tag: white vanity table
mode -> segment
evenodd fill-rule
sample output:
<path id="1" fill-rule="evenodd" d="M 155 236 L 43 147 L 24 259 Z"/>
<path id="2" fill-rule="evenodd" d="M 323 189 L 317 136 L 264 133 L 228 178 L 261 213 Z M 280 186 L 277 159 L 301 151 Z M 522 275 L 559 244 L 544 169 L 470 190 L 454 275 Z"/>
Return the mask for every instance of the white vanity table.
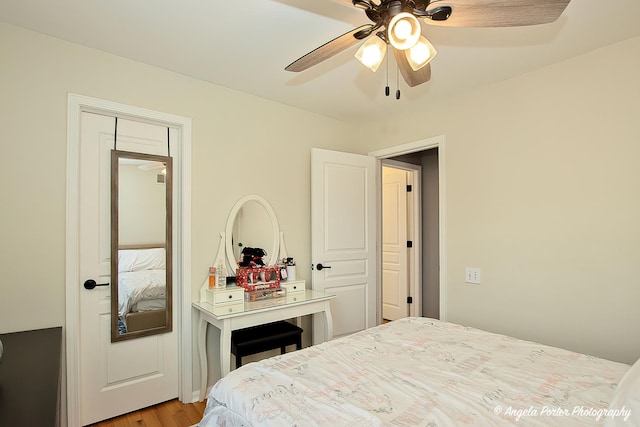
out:
<path id="1" fill-rule="evenodd" d="M 204 400 L 206 392 L 206 386 L 208 378 L 206 346 L 206 333 L 207 325 L 211 324 L 220 330 L 220 338 L 219 347 L 221 375 L 224 376 L 230 372 L 231 362 L 231 331 L 257 325 L 318 313 L 324 316 L 325 334 L 330 339 L 332 335 L 332 321 L 330 309 L 330 300 L 336 296 L 309 290 L 288 294 L 286 297 L 252 302 L 246 302 L 242 304 L 214 305 L 207 302 L 194 303 L 193 307 L 199 311 L 198 347 L 201 370 L 201 382 L 200 401 Z"/>
<path id="2" fill-rule="evenodd" d="M 231 333 L 235 330 L 295 318 L 298 325 L 300 316 L 314 315 L 314 321 L 323 321 L 325 337 L 332 339 L 333 326 L 329 302 L 336 296 L 306 289 L 304 279 L 293 282 L 282 282 L 281 286 L 288 291 L 285 297 L 248 302 L 243 299 L 244 290 L 235 286 L 212 290 L 208 289 L 207 279 L 200 290 L 200 301 L 192 304 L 199 317 L 199 327 L 197 341 L 200 365 L 200 401 L 205 399 L 208 381 L 207 351 L 206 338 L 208 325 L 212 325 L 220 331 L 219 347 L 220 369 L 222 377 L 231 371 Z M 248 203 L 263 206 L 269 221 L 262 229 L 270 229 L 271 238 L 267 238 L 266 243 L 259 242 L 260 246 L 248 240 L 246 246 L 262 247 L 267 248 L 270 259 L 264 261 L 269 265 L 275 265 L 276 261 L 287 256 L 284 244 L 283 233 L 280 231 L 275 213 L 267 201 L 259 196 L 252 195 L 243 197 L 233 207 L 228 219 L 225 232 L 221 233 L 221 240 L 214 266 L 224 263 L 229 271 L 234 272 L 237 265 L 234 243 L 245 243 L 240 236 L 239 227 L 237 219 L 243 216 L 243 208 Z"/>

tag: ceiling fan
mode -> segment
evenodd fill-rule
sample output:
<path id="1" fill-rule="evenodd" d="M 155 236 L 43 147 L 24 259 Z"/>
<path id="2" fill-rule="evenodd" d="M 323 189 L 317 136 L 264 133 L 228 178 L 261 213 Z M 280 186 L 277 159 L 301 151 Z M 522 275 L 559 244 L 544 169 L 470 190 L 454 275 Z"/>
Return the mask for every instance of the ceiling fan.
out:
<path id="1" fill-rule="evenodd" d="M 412 87 L 428 82 L 431 76 L 430 61 L 436 56 L 436 51 L 432 44 L 423 36 L 419 18 L 423 19 L 427 24 L 457 27 L 506 27 L 535 25 L 553 22 L 562 14 L 570 0 L 378 0 L 337 0 L 361 9 L 373 23 L 360 26 L 330 41 L 301 57 L 287 66 L 285 71 L 300 72 L 320 63 L 371 36 L 356 52 L 355 57 L 365 66 L 375 72 L 384 59 L 388 45 L 390 45 L 400 72 L 407 84 Z"/>
<path id="2" fill-rule="evenodd" d="M 164 170 L 166 170 L 166 163 L 164 162 L 152 161 L 144 161 L 139 164 L 138 168 L 142 171 Z"/>

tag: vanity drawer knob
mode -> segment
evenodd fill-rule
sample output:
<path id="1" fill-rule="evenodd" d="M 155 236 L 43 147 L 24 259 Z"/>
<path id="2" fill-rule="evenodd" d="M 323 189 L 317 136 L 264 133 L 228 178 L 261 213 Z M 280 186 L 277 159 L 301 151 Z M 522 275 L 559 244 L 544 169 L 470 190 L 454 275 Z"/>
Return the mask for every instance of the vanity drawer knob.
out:
<path id="1" fill-rule="evenodd" d="M 228 297 L 230 299 L 234 298 L 232 297 L 234 296 L 230 294 Z"/>

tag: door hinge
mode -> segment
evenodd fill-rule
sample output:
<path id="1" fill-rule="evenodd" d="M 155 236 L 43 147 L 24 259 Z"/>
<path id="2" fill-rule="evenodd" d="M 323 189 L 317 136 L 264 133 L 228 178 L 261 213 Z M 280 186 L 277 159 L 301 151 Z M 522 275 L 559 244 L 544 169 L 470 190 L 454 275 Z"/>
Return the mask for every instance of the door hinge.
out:
<path id="1" fill-rule="evenodd" d="M 410 184 L 406 186 L 406 191 L 408 192 L 412 192 L 412 185 Z"/>
<path id="2" fill-rule="evenodd" d="M 407 304 L 411 304 L 413 303 L 413 299 L 412 296 L 408 296 L 407 299 Z"/>
<path id="3" fill-rule="evenodd" d="M 413 242 L 411 241 L 407 241 L 407 248 L 412 248 L 413 246 Z"/>

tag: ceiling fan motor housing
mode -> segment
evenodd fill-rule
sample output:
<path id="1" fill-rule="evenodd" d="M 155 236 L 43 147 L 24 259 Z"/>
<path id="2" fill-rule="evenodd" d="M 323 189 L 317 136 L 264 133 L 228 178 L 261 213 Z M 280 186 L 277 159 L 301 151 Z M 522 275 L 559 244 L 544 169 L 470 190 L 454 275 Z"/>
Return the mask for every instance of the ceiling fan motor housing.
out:
<path id="1" fill-rule="evenodd" d="M 404 50 L 409 48 L 414 45 L 421 33 L 421 26 L 417 17 L 430 17 L 426 10 L 431 2 L 431 0 L 414 1 L 412 0 L 382 0 L 380 4 L 375 4 L 367 0 L 353 0 L 353 4 L 358 7 L 364 9 L 367 16 L 375 25 L 366 34 L 362 33 L 355 37 L 361 39 L 372 33 L 379 28 L 385 29 L 377 34 L 387 43 L 391 43 L 397 49 Z M 396 33 L 396 25 L 403 27 L 404 32 L 404 36 L 398 36 Z M 437 15 L 442 18 L 442 12 Z M 450 14 L 446 14 L 446 19 Z"/>

